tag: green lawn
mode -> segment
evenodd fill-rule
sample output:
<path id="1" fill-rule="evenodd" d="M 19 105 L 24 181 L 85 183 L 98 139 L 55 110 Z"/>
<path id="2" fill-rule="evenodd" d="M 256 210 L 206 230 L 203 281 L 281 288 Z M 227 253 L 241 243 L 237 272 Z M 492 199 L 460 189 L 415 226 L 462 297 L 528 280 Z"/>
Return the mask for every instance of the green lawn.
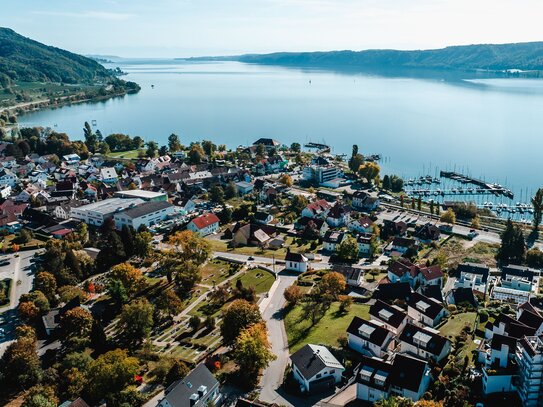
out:
<path id="1" fill-rule="evenodd" d="M 214 259 L 206 263 L 202 268 L 202 284 L 209 285 L 219 284 L 231 275 L 229 271 L 232 270 L 236 270 L 236 265 L 218 259 Z"/>
<path id="2" fill-rule="evenodd" d="M 448 320 L 439 330 L 442 335 L 450 339 L 459 334 L 464 326 L 468 325 L 473 328 L 476 317 L 476 312 L 468 312 L 460 314 L 451 315 Z"/>
<path id="3" fill-rule="evenodd" d="M 338 312 L 339 304 L 334 302 L 326 314 L 313 326 L 311 326 L 311 320 L 305 315 L 301 306 L 297 306 L 290 310 L 285 318 L 285 327 L 291 353 L 295 352 L 306 344 L 310 343 L 334 346 L 338 346 L 338 339 L 342 336 L 346 335 L 346 331 L 354 316 L 365 318 L 369 318 L 369 306 L 365 304 L 353 304 L 347 313 L 342 314 Z"/>
<path id="4" fill-rule="evenodd" d="M 132 150 L 120 152 L 112 152 L 106 155 L 110 158 L 131 159 L 135 159 L 139 157 L 139 153 L 141 152 L 145 152 L 145 150 L 141 149 L 134 149 L 136 150 Z"/>
<path id="5" fill-rule="evenodd" d="M 246 271 L 246 272 L 241 275 L 242 276 L 236 279 L 236 282 L 239 278 L 242 282 L 244 287 L 254 287 L 257 294 L 260 294 L 268 292 L 275 280 L 274 276 L 268 271 L 257 268 Z"/>

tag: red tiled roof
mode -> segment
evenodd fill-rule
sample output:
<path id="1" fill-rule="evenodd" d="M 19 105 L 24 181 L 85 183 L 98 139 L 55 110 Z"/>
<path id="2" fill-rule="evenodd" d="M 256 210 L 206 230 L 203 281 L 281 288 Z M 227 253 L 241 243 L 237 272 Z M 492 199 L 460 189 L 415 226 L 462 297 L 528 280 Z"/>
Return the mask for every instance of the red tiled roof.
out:
<path id="1" fill-rule="evenodd" d="M 433 265 L 433 266 L 421 268 L 420 271 L 422 274 L 425 280 L 428 281 L 443 277 L 443 273 L 439 265 Z"/>
<path id="2" fill-rule="evenodd" d="M 208 226 L 219 222 L 219 218 L 214 214 L 212 213 L 207 213 L 193 219 L 192 222 L 198 229 L 202 229 Z"/>

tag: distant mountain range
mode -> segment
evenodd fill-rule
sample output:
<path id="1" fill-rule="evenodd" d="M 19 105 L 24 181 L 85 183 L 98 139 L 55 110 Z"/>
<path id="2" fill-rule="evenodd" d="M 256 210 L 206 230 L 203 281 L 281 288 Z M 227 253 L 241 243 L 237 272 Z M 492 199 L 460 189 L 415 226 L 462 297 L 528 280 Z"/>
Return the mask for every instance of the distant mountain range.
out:
<path id="1" fill-rule="evenodd" d="M 489 44 L 461 46 L 452 46 L 441 49 L 404 51 L 398 50 L 333 51 L 325 52 L 282 52 L 267 54 L 250 54 L 230 57 L 192 58 L 196 60 L 232 60 L 249 63 L 306 67 L 323 67 L 365 69 L 418 69 L 483 70 L 499 71 L 516 69 L 521 70 L 543 70 L 543 42 L 529 42 L 497 45 Z"/>
<path id="2" fill-rule="evenodd" d="M 54 47 L 48 46 L 23 36 L 10 29 L 0 27 L 0 87 L 8 81 L 41 82 L 61 82 L 71 84 L 95 83 L 113 78 L 113 74 L 97 62 L 92 59 Z"/>

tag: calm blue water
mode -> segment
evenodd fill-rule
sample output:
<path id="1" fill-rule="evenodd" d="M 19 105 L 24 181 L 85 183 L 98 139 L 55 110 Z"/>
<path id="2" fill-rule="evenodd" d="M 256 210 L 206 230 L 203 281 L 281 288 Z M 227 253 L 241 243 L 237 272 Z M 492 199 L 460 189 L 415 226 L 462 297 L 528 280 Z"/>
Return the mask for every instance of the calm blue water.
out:
<path id="1" fill-rule="evenodd" d="M 85 104 L 28 114 L 19 119 L 23 125 L 56 126 L 55 130 L 66 132 L 74 139 L 82 138 L 82 126 L 85 121 L 97 120 L 97 126 L 105 135 L 115 132 L 127 133 L 165 144 L 170 133 L 178 133 L 185 145 L 194 140 L 210 139 L 234 147 L 252 142 L 261 137 L 272 137 L 284 143 L 314 141 L 331 144 L 335 153 L 350 153 L 352 144 L 357 143 L 362 153 L 381 153 L 385 158 L 383 165 L 388 173 L 393 171 L 405 177 L 436 173 L 439 169 L 453 169 L 508 186 L 517 193 L 516 200 L 526 201 L 535 189 L 543 184 L 542 174 L 543 166 L 543 81 L 516 79 L 479 79 L 468 81 L 390 77 L 249 65 L 233 62 L 196 63 L 173 61 L 127 60 L 118 65 L 130 74 L 125 78 L 137 82 L 143 87 L 139 94 L 95 104 Z"/>

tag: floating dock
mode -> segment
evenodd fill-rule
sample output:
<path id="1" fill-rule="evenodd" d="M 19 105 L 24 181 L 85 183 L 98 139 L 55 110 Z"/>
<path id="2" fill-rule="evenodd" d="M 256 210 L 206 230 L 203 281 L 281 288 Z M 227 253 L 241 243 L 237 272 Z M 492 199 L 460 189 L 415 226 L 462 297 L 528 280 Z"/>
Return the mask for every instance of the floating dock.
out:
<path id="1" fill-rule="evenodd" d="M 490 193 L 496 196 L 504 196 L 508 198 L 513 199 L 514 195 L 512 191 L 498 184 L 490 183 L 458 173 L 451 171 L 440 171 L 440 177 L 446 178 L 454 180 L 464 184 L 470 184 L 478 186 L 476 194 L 485 193 Z"/>

